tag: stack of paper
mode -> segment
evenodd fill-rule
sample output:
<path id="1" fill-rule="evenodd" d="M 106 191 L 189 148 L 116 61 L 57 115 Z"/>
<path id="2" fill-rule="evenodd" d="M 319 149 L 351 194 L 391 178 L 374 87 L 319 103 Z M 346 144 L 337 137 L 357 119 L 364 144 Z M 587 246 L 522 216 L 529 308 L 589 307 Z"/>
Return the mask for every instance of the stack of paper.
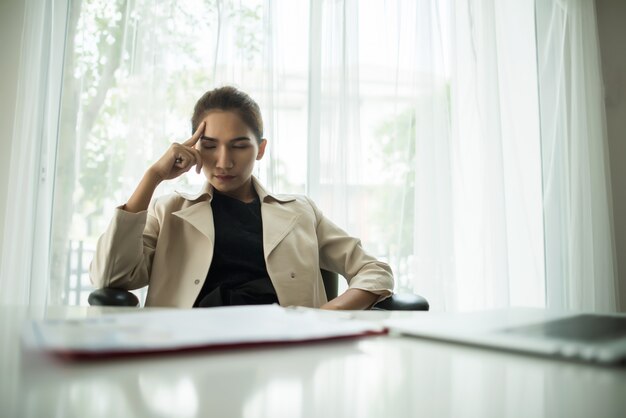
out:
<path id="1" fill-rule="evenodd" d="M 172 352 L 200 349 L 217 348 L 221 349 L 262 344 L 281 344 L 316 341 L 384 334 L 386 330 L 383 325 L 350 319 L 341 315 L 329 315 L 317 310 L 283 308 L 277 305 L 258 305 L 201 309 L 179 310 L 139 311 L 135 313 L 109 314 L 98 317 L 66 320 L 42 320 L 28 322 L 23 333 L 23 342 L 26 349 L 41 350 L 69 358 L 92 358 L 151 353 Z"/>

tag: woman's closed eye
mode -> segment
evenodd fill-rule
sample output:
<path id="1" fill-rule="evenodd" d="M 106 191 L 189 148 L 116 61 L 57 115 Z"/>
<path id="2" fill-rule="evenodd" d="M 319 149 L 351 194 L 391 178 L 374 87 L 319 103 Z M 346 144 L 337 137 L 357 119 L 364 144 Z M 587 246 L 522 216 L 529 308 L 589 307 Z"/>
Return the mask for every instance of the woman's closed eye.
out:
<path id="1" fill-rule="evenodd" d="M 207 141 L 203 141 L 201 144 L 201 148 L 204 149 L 216 149 L 217 145 L 214 143 Z M 230 146 L 230 148 L 235 149 L 246 149 L 251 146 L 249 145 L 251 144 L 247 144 L 243 143 L 245 144 L 234 144 Z"/>
<path id="2" fill-rule="evenodd" d="M 251 146 L 250 140 L 247 138 L 243 138 L 241 139 L 237 139 L 228 144 L 228 147 L 232 149 L 245 149 Z M 205 137 L 200 138 L 200 147 L 204 149 L 213 149 L 217 148 L 218 142 L 211 138 Z"/>
<path id="3" fill-rule="evenodd" d="M 203 140 L 202 142 L 201 140 L 201 148 L 206 149 L 214 149 L 216 148 L 216 144 L 215 143 L 211 141 L 207 141 Z"/>

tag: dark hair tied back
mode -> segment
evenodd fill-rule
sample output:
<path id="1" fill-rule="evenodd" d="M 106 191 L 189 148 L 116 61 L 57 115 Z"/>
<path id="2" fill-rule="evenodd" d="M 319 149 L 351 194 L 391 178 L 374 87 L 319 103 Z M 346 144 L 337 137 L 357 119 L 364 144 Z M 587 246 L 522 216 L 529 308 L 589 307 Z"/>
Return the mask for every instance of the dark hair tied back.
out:
<path id="1" fill-rule="evenodd" d="M 195 106 L 191 121 L 193 133 L 209 111 L 213 110 L 232 111 L 237 113 L 243 121 L 252 131 L 256 137 L 257 142 L 261 143 L 263 136 L 263 123 L 259 106 L 248 94 L 231 86 L 224 86 L 207 92 L 198 100 Z"/>

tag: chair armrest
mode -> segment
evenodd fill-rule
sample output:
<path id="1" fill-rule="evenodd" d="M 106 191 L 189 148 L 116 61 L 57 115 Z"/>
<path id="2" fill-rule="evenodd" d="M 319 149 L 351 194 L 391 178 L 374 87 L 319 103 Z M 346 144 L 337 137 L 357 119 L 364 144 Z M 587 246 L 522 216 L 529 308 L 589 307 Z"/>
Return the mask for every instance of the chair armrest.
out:
<path id="1" fill-rule="evenodd" d="M 408 311 L 429 311 L 429 303 L 425 298 L 419 295 L 407 293 L 401 293 L 399 294 L 394 294 L 390 297 L 378 303 L 372 307 L 373 310 Z"/>
<path id="2" fill-rule="evenodd" d="M 88 301 L 91 306 L 118 306 L 139 307 L 139 300 L 134 294 L 124 289 L 106 288 L 97 289 L 89 294 Z M 373 310 L 408 310 L 429 311 L 429 304 L 426 299 L 419 295 L 404 293 L 406 294 L 394 294 L 390 297 L 374 305 Z"/>
<path id="3" fill-rule="evenodd" d="M 92 306 L 118 306 L 139 307 L 139 300 L 134 294 L 124 289 L 106 288 L 100 288 L 102 289 L 97 289 L 90 293 L 88 299 L 88 303 Z"/>

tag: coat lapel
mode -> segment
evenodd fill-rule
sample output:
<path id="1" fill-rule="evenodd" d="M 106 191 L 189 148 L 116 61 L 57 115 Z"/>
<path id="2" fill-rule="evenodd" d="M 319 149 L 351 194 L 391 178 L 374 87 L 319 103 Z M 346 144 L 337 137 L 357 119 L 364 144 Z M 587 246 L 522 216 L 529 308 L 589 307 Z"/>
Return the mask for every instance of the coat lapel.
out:
<path id="1" fill-rule="evenodd" d="M 262 203 L 263 245 L 266 259 L 275 248 L 294 227 L 300 215 L 292 211 L 287 204 L 296 199 L 292 197 L 282 198 L 268 193 L 254 176 L 253 184 Z M 213 243 L 215 236 L 214 223 L 211 205 L 212 195 L 212 188 L 207 182 L 200 193 L 193 195 L 179 194 L 191 202 L 207 195 L 208 199 L 201 202 L 193 203 L 189 206 L 172 214 L 182 219 L 190 224 L 204 235 Z"/>
<path id="2" fill-rule="evenodd" d="M 182 219 L 190 224 L 208 238 L 210 242 L 214 242 L 214 234 L 215 236 L 214 227 L 213 216 L 211 208 L 210 201 L 203 201 L 189 206 L 173 213 L 173 215 Z"/>
<path id="3" fill-rule="evenodd" d="M 261 205 L 262 214 L 263 232 L 263 244 L 266 259 L 287 234 L 293 229 L 300 215 L 296 214 L 287 207 L 278 202 L 268 202 Z"/>

